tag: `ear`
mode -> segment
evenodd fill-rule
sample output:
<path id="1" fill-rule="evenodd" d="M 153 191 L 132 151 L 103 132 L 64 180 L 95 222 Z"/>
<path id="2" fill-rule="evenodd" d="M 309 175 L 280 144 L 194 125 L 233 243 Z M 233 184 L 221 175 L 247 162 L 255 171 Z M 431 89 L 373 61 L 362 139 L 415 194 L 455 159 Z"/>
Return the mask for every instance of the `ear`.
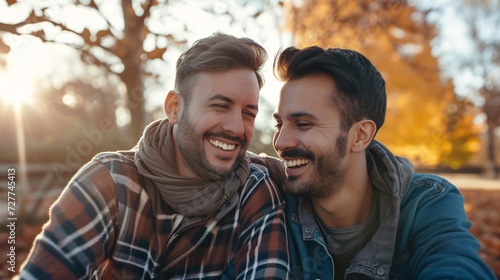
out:
<path id="1" fill-rule="evenodd" d="M 182 96 L 176 92 L 174 91 L 169 91 L 165 100 L 164 105 L 164 110 L 167 116 L 170 121 L 171 122 L 175 124 L 178 122 L 180 114 L 181 114 L 182 102 Z"/>
<path id="2" fill-rule="evenodd" d="M 364 119 L 360 121 L 353 125 L 354 130 L 354 139 L 352 147 L 352 152 L 361 152 L 367 149 L 369 145 L 373 139 L 376 132 L 376 124 L 371 120 Z"/>

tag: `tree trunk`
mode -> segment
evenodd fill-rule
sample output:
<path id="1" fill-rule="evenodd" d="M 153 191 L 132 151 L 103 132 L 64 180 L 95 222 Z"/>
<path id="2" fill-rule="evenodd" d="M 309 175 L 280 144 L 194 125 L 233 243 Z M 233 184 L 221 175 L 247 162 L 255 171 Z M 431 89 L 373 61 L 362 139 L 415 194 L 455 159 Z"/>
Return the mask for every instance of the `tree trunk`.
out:
<path id="1" fill-rule="evenodd" d="M 494 131 L 497 125 L 498 121 L 498 116 L 496 104 L 493 99 L 491 102 L 487 102 L 483 107 L 483 110 L 486 115 L 487 121 L 487 157 L 486 176 L 490 178 L 497 178 L 498 174 L 496 163 L 495 138 Z"/>
<path id="2" fill-rule="evenodd" d="M 127 92 L 127 107 L 130 113 L 131 120 L 130 127 L 131 134 L 130 135 L 131 139 L 129 139 L 131 143 L 136 143 L 139 139 L 145 126 L 145 109 L 144 88 L 142 79 L 141 75 L 142 71 L 141 66 L 137 63 L 129 63 L 125 65 L 125 69 L 121 75 L 121 79 L 125 84 Z"/>
<path id="3" fill-rule="evenodd" d="M 487 132 L 487 161 L 486 172 L 486 176 L 490 178 L 495 178 L 498 176 L 497 171 L 496 165 L 495 146 L 494 126 L 488 125 Z"/>
<path id="4" fill-rule="evenodd" d="M 143 35 L 145 27 L 144 18 L 136 15 L 132 6 L 132 0 L 122 0 L 122 5 L 125 27 L 123 40 L 119 43 L 121 48 L 125 50 L 122 59 L 124 65 L 124 69 L 120 76 L 121 80 L 125 83 L 127 91 L 127 106 L 129 110 L 131 119 L 130 123 L 132 142 L 135 143 L 139 140 L 145 125 L 145 109 L 144 88 L 142 76 L 143 72 L 141 65 L 141 60 L 140 56 L 142 52 L 144 36 Z"/>

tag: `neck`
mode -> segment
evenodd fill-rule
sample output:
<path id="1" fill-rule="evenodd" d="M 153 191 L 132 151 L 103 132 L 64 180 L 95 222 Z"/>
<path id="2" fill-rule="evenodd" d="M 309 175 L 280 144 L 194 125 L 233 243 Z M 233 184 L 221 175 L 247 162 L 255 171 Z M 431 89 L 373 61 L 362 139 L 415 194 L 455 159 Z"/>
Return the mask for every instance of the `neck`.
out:
<path id="1" fill-rule="evenodd" d="M 311 197 L 311 203 L 316 213 L 324 225 L 330 227 L 347 227 L 356 225 L 367 221 L 373 208 L 374 193 L 371 184 L 367 169 L 366 158 L 362 157 L 348 168 L 343 186 L 337 191 L 326 197 Z"/>

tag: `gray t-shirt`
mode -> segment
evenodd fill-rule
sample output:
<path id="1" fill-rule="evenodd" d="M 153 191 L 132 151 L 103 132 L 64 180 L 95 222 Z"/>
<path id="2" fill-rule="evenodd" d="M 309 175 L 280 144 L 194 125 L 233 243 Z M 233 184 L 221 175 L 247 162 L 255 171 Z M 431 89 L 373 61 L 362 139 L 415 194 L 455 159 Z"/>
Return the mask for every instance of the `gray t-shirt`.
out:
<path id="1" fill-rule="evenodd" d="M 378 190 L 374 187 L 374 192 L 375 196 L 374 201 L 374 205 L 369 219 L 363 223 L 348 227 L 328 227 L 323 225 L 317 215 L 314 215 L 317 223 L 325 239 L 328 251 L 333 258 L 335 263 L 335 279 L 344 279 L 345 270 L 350 266 L 350 262 L 371 238 L 376 231 L 379 225 L 379 199 Z"/>

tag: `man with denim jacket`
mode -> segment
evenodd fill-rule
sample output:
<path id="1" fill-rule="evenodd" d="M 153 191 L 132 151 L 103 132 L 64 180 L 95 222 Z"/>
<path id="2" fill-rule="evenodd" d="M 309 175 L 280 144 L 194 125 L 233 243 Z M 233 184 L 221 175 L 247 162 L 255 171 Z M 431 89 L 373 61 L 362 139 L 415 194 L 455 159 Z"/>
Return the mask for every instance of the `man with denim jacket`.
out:
<path id="1" fill-rule="evenodd" d="M 438 176 L 416 174 L 412 165 L 407 159 L 395 156 L 383 144 L 373 139 L 385 120 L 386 104 L 385 80 L 367 58 L 353 50 L 312 47 L 301 49 L 288 47 L 275 60 L 275 75 L 284 81 L 277 110 L 274 115 L 277 123 L 274 144 L 276 151 L 285 164 L 286 178 L 284 185 L 287 204 L 287 221 L 293 277 L 310 279 L 496 279 L 492 271 L 477 254 L 481 244 L 467 231 L 471 225 L 466 216 L 463 205 L 463 198 L 455 186 Z M 269 159 L 267 164 L 278 166 Z"/>

